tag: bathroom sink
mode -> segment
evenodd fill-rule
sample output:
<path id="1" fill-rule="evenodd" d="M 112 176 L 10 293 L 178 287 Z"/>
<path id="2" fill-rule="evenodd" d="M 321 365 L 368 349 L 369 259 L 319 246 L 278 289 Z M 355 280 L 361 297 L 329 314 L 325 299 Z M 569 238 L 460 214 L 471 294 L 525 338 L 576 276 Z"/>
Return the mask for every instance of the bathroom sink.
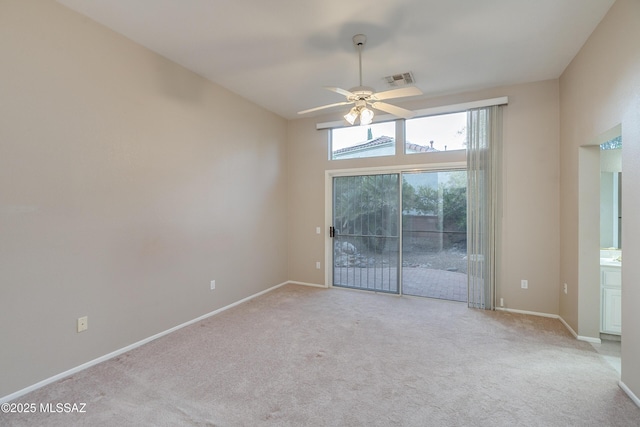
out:
<path id="1" fill-rule="evenodd" d="M 617 258 L 600 258 L 600 265 L 603 266 L 621 266 L 621 261 L 617 260 Z"/>

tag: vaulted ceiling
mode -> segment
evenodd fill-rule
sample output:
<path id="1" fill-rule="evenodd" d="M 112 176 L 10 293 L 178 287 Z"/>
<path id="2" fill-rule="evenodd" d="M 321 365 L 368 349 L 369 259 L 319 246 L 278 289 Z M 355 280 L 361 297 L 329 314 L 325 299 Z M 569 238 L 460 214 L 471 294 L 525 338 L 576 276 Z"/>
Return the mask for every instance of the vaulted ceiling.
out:
<path id="1" fill-rule="evenodd" d="M 341 95 L 325 90 L 322 86 L 336 86 L 348 89 L 358 85 L 358 56 L 351 37 L 361 32 L 368 37 L 363 53 L 363 84 L 380 91 L 390 89 L 383 77 L 410 71 L 426 97 L 496 86 L 536 81 L 559 77 L 615 0 L 396 0 L 375 2 L 354 0 L 57 0 L 63 4 L 173 61 L 285 118 L 295 119 L 298 111 L 343 100 Z"/>

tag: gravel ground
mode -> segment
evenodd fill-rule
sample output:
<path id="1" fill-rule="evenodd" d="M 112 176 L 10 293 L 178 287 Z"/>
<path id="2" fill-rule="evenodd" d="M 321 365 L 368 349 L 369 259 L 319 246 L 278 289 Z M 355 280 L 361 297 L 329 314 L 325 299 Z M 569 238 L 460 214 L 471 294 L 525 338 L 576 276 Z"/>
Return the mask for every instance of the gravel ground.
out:
<path id="1" fill-rule="evenodd" d="M 403 253 L 403 267 L 420 267 L 443 270 L 454 271 L 467 274 L 467 253 L 456 250 L 447 250 L 434 253 L 435 252 L 425 252 L 415 251 Z"/>
<path id="2" fill-rule="evenodd" d="M 403 266 L 441 270 L 463 273 L 467 274 L 467 258 L 466 249 L 452 248 L 439 251 L 408 245 L 403 249 Z M 381 252 L 366 249 L 367 245 L 357 241 L 353 242 L 341 241 L 335 244 L 334 260 L 336 267 L 368 267 L 386 265 L 394 268 L 397 264 L 396 248 L 387 248 Z"/>

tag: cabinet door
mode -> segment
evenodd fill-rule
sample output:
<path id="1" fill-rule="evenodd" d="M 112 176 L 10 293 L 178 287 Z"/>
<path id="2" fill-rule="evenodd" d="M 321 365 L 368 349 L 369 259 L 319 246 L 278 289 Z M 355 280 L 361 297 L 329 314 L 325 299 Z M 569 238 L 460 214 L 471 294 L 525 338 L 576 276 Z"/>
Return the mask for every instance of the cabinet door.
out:
<path id="1" fill-rule="evenodd" d="M 621 334 L 621 289 L 613 288 L 603 288 L 603 301 L 602 324 L 602 332 L 612 334 Z"/>
<path id="2" fill-rule="evenodd" d="M 601 284 L 605 286 L 621 286 L 621 272 L 620 268 L 601 268 L 602 274 Z"/>

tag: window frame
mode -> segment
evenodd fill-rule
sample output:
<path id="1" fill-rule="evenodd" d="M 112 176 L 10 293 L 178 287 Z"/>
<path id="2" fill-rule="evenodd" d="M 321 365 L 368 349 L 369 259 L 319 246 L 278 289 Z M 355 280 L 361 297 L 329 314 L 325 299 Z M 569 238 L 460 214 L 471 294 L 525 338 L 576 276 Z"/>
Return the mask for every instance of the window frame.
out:
<path id="1" fill-rule="evenodd" d="M 508 96 L 499 97 L 468 102 L 427 108 L 423 109 L 413 110 L 416 118 L 468 111 L 472 109 L 503 105 L 508 105 Z M 372 124 L 394 121 L 396 122 L 396 131 L 395 144 L 401 143 L 406 148 L 406 139 L 405 134 L 406 120 L 389 114 L 376 115 Z M 328 146 L 328 160 L 332 162 L 337 160 L 332 159 L 332 151 L 331 130 L 334 129 L 348 127 L 344 120 L 316 123 L 316 130 L 329 130 L 327 148 Z M 407 155 L 404 147 L 399 153 L 396 148 L 394 156 L 403 155 Z M 391 156 L 374 156 L 363 158 L 389 157 Z M 398 128 L 398 122 L 402 122 L 402 127 Z M 458 152 L 462 150 L 451 150 L 448 152 Z M 428 153 L 414 153 L 419 155 Z M 349 160 L 347 159 L 336 159 L 339 160 Z"/>

